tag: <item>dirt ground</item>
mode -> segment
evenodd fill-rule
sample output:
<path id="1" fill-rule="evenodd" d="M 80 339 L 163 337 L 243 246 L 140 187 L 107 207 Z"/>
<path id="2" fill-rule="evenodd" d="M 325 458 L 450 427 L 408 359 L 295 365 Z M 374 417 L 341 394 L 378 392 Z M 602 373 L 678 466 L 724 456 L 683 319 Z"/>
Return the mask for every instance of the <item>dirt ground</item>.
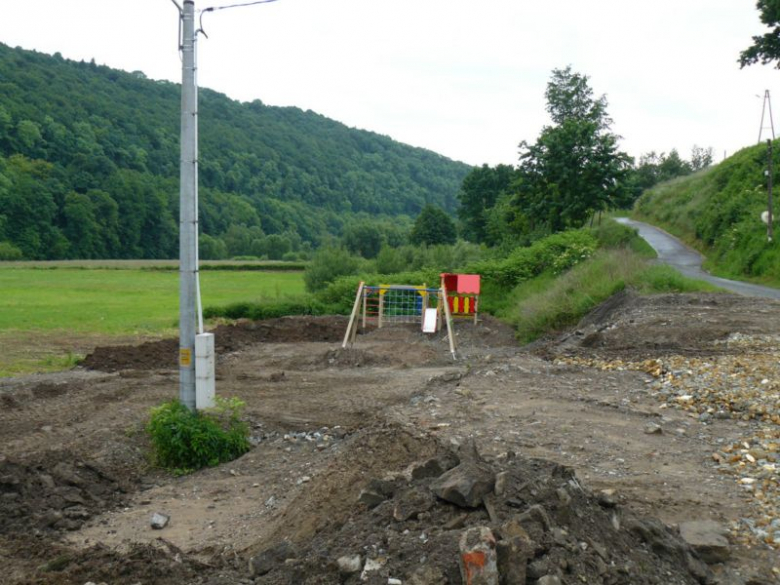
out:
<path id="1" fill-rule="evenodd" d="M 336 317 L 300 317 L 220 326 L 216 331 L 218 394 L 245 400 L 253 450 L 234 462 L 177 478 L 150 465 L 144 426 L 151 407 L 178 395 L 177 340 L 95 349 L 76 370 L 61 373 L 0 379 L 0 584 L 246 584 L 407 583 L 419 585 L 461 584 L 459 539 L 471 527 L 489 527 L 494 535 L 502 583 L 715 583 L 739 585 L 780 582 L 780 545 L 771 540 L 776 511 L 777 460 L 771 446 L 764 448 L 764 490 L 752 492 L 712 456 L 775 425 L 770 417 L 702 416 L 658 394 L 659 374 L 628 365 L 673 359 L 715 360 L 726 357 L 759 355 L 773 367 L 763 388 L 776 392 L 780 381 L 780 342 L 757 348 L 728 339 L 779 339 L 780 303 L 723 294 L 640 297 L 622 293 L 593 312 L 576 329 L 523 349 L 506 326 L 486 316 L 478 325 L 457 322 L 458 360 L 452 360 L 445 337 L 424 335 L 415 327 L 388 327 L 359 334 L 353 348 L 340 349 L 347 319 Z M 489 493 L 472 508 L 434 496 L 437 483 L 452 469 L 481 469 L 493 478 Z M 711 555 L 684 542 L 678 529 L 689 521 L 717 521 L 728 544 Z M 154 531 L 149 521 L 155 512 L 171 516 L 167 527 Z M 769 536 L 744 528 L 768 526 Z M 359 557 L 358 570 L 344 560 Z"/>

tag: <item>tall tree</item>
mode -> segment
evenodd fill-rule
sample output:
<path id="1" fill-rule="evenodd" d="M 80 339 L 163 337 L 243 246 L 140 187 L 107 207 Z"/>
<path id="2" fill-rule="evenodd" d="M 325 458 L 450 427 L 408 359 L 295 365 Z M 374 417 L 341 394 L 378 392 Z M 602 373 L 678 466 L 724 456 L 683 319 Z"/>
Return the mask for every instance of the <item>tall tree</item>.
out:
<path id="1" fill-rule="evenodd" d="M 413 244 L 437 245 L 440 244 L 454 244 L 457 238 L 456 227 L 454 221 L 440 208 L 429 204 L 424 207 L 415 221 L 414 225 L 411 232 L 410 239 Z"/>
<path id="2" fill-rule="evenodd" d="M 713 147 L 700 147 L 695 144 L 692 148 L 690 164 L 692 171 L 697 171 L 709 167 L 713 161 Z"/>
<path id="3" fill-rule="evenodd" d="M 610 131 L 612 122 L 607 113 L 607 102 L 605 97 L 594 98 L 586 76 L 574 72 L 569 67 L 554 71 L 546 90 L 547 110 L 554 124 L 544 128 L 536 143 L 530 144 L 524 141 L 520 143 L 520 176 L 517 203 L 534 227 L 544 223 L 551 232 L 581 226 L 596 211 L 623 204 L 629 193 L 626 184 L 631 158 L 617 148 L 619 137 Z"/>
<path id="4" fill-rule="evenodd" d="M 593 92 L 588 83 L 588 77 L 572 71 L 570 65 L 563 69 L 553 69 L 551 81 L 548 82 L 545 94 L 547 102 L 546 109 L 554 124 L 561 125 L 570 120 L 589 121 L 597 125 L 599 130 L 609 129 L 613 121 L 607 114 L 607 101 L 604 95 L 594 99 Z"/>
<path id="5" fill-rule="evenodd" d="M 772 29 L 762 35 L 752 36 L 753 44 L 741 52 L 738 62 L 742 68 L 757 63 L 767 64 L 777 61 L 776 67 L 780 68 L 780 0 L 758 0 L 756 6 L 759 11 L 761 22 Z"/>
<path id="6" fill-rule="evenodd" d="M 457 212 L 462 224 L 465 238 L 476 243 L 491 243 L 488 231 L 488 216 L 497 203 L 501 195 L 509 193 L 517 176 L 515 168 L 509 165 L 498 164 L 495 168 L 484 165 L 471 171 L 465 178 L 458 194 L 460 205 Z"/>

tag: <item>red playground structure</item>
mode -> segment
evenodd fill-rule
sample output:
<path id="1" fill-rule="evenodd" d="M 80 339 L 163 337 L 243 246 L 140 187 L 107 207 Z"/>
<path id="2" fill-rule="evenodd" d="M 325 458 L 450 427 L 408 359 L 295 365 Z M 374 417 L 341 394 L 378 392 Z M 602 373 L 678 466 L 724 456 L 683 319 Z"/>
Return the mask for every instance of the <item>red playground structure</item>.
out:
<path id="1" fill-rule="evenodd" d="M 472 318 L 476 325 L 478 318 L 478 310 L 481 278 L 479 274 L 469 274 L 441 273 L 441 287 L 445 292 L 452 317 L 455 318 Z"/>

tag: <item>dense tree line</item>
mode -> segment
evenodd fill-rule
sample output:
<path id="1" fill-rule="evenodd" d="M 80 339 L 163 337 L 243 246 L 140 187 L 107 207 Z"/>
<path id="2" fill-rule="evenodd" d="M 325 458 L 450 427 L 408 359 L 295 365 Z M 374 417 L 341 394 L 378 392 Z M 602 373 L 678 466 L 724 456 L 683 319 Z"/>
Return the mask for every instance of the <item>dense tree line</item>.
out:
<path id="1" fill-rule="evenodd" d="M 141 72 L 127 73 L 85 62 L 0 45 L 0 254 L 35 259 L 74 258 L 159 258 L 177 255 L 178 221 L 179 85 L 146 79 Z M 385 224 L 402 215 L 401 225 L 407 225 L 430 203 L 451 212 L 456 208 L 458 188 L 469 167 L 423 149 L 410 147 L 374 133 L 352 129 L 315 113 L 294 108 L 268 107 L 258 100 L 241 104 L 206 88 L 200 92 L 200 162 L 201 247 L 205 257 L 248 255 L 276 257 L 312 248 L 362 217 L 379 217 Z"/>
<path id="2" fill-rule="evenodd" d="M 460 205 L 457 211 L 463 236 L 469 241 L 492 246 L 526 244 L 544 235 L 582 226 L 602 211 L 629 206 L 645 190 L 660 182 L 688 174 L 709 166 L 712 161 L 712 149 L 694 146 L 690 162 L 682 159 L 676 150 L 659 154 L 651 151 L 636 162 L 618 147 L 619 137 L 611 131 L 612 121 L 608 114 L 606 96 L 595 97 L 586 77 L 567 68 L 554 70 L 546 89 L 547 109 L 552 123 L 544 127 L 535 143 L 520 142 L 519 165 L 483 166 L 472 170 L 465 178 L 458 195 Z"/>
<path id="3" fill-rule="evenodd" d="M 652 151 L 641 156 L 635 166 L 631 175 L 630 187 L 633 201 L 645 191 L 659 183 L 679 177 L 685 176 L 710 166 L 713 161 L 713 153 L 712 148 L 703 148 L 695 145 L 692 149 L 690 160 L 684 160 L 674 148 L 668 153 L 657 153 Z"/>

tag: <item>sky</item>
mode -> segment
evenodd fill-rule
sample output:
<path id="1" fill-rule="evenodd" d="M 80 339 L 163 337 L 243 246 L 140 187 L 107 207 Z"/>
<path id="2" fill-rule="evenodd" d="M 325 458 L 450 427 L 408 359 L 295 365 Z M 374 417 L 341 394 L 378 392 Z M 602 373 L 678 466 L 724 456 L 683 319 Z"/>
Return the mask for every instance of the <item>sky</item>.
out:
<path id="1" fill-rule="evenodd" d="M 353 127 L 369 130 L 472 164 L 517 164 L 519 141 L 533 142 L 547 123 L 544 92 L 553 69 L 568 67 L 587 76 L 596 95 L 606 95 L 614 132 L 622 137 L 621 148 L 633 156 L 676 149 L 687 159 L 694 145 L 713 148 L 716 161 L 758 141 L 765 89 L 777 96 L 775 106 L 780 111 L 780 71 L 768 65 L 739 69 L 737 57 L 763 29 L 753 0 L 450 0 L 277 0 L 270 3 L 204 13 L 202 23 L 207 36 L 198 39 L 198 84 L 226 94 L 233 99 L 309 109 Z M 0 43 L 130 70 L 142 70 L 149 78 L 181 81 L 181 67 L 177 51 L 178 11 L 171 0 L 0 0 Z M 196 10 L 235 3 L 243 0 L 196 0 Z"/>

